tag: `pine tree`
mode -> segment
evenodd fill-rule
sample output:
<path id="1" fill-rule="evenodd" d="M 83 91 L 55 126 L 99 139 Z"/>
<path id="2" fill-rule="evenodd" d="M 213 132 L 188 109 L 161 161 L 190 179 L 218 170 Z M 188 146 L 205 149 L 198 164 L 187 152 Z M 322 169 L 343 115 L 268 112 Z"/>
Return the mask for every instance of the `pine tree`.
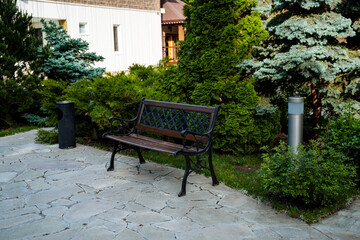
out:
<path id="1" fill-rule="evenodd" d="M 251 60 L 241 64 L 243 69 L 255 71 L 254 75 L 260 86 L 272 95 L 278 97 L 299 94 L 308 98 L 312 109 L 313 128 L 320 124 L 324 105 L 330 111 L 341 111 L 344 104 L 343 94 L 351 89 L 352 83 L 342 81 L 340 76 L 356 72 L 359 67 L 359 59 L 350 57 L 348 49 L 344 45 L 344 39 L 355 36 L 355 32 L 353 28 L 351 19 L 345 17 L 335 11 L 339 6 L 340 0 L 273 0 L 273 7 L 278 14 L 265 25 L 271 36 L 269 41 L 265 43 L 266 49 L 258 49 L 259 62 Z M 359 89 L 355 90 L 354 95 Z"/>
<path id="2" fill-rule="evenodd" d="M 22 12 L 18 9 L 14 0 L 0 0 L 0 128 L 13 126 L 16 122 L 21 121 L 21 116 L 26 112 L 34 113 L 38 107 L 39 96 L 33 90 L 39 86 L 40 82 L 40 68 L 41 60 L 39 57 L 39 49 L 42 45 L 42 40 L 35 37 L 34 30 L 31 26 L 31 16 Z"/>
<path id="3" fill-rule="evenodd" d="M 46 60 L 42 66 L 42 68 L 46 75 L 51 79 L 60 79 L 74 82 L 82 78 L 91 79 L 102 75 L 106 69 L 103 68 L 94 68 L 93 66 L 95 62 L 102 61 L 104 58 L 93 52 L 87 52 L 89 48 L 89 44 L 85 41 L 79 38 L 77 39 L 71 38 L 63 28 L 62 26 L 57 26 L 53 21 L 49 21 L 48 25 L 43 19 L 41 21 L 43 25 L 43 30 L 46 34 L 45 38 L 48 43 L 48 47 L 50 48 L 51 56 Z"/>

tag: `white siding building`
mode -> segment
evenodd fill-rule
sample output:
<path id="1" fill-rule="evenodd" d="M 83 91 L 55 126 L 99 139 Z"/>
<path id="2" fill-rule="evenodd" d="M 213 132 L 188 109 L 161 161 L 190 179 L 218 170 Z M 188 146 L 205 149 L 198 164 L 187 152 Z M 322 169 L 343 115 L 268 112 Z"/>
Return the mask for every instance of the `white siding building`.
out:
<path id="1" fill-rule="evenodd" d="M 89 44 L 89 51 L 95 52 L 99 55 L 103 56 L 105 60 L 96 64 L 96 67 L 105 67 L 107 72 L 115 72 L 125 70 L 130 66 L 135 63 L 147 65 L 155 65 L 162 57 L 162 42 L 161 23 L 160 0 L 103 0 L 99 1 L 91 0 L 66 0 L 60 1 L 52 0 L 18 0 L 17 4 L 21 10 L 25 11 L 33 17 L 33 25 L 40 32 L 41 25 L 40 21 L 43 17 L 46 21 L 52 20 L 66 29 L 71 37 L 85 39 Z"/>

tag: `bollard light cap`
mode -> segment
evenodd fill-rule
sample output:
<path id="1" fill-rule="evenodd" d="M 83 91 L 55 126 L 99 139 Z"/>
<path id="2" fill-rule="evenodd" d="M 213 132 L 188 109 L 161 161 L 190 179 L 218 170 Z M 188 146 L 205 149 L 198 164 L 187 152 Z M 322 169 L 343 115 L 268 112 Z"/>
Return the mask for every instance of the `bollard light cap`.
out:
<path id="1" fill-rule="evenodd" d="M 304 112 L 304 98 L 302 97 L 289 97 L 288 100 L 288 114 L 303 114 Z"/>
<path id="2" fill-rule="evenodd" d="M 304 97 L 300 97 L 294 96 L 296 97 L 289 97 L 288 100 L 289 103 L 303 103 L 304 101 Z"/>
<path id="3" fill-rule="evenodd" d="M 56 104 L 74 104 L 74 102 L 72 101 L 59 101 L 61 102 L 56 102 Z"/>

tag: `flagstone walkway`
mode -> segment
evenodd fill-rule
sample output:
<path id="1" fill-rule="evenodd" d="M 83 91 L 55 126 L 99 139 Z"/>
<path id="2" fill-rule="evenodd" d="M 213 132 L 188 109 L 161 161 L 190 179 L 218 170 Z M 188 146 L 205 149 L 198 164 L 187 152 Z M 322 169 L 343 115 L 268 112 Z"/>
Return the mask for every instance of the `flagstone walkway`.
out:
<path id="1" fill-rule="evenodd" d="M 99 239 L 103 240 L 112 239 L 126 240 L 209 239 L 220 240 L 235 239 L 360 239 L 360 199 L 356 201 L 346 209 L 316 224 L 310 226 L 300 220 L 291 218 L 252 198 L 236 190 L 231 189 L 222 184 L 212 187 L 210 179 L 201 175 L 191 174 L 188 180 L 187 195 L 181 198 L 177 197 L 183 174 L 183 170 L 148 162 L 137 169 L 138 160 L 131 157 L 119 155 L 115 162 L 115 171 L 109 173 L 105 169 L 105 164 L 110 160 L 110 152 L 80 145 L 72 149 L 62 150 L 56 145 L 34 144 L 35 130 L 28 132 L 0 138 L 0 239 L 41 239 L 62 240 Z"/>

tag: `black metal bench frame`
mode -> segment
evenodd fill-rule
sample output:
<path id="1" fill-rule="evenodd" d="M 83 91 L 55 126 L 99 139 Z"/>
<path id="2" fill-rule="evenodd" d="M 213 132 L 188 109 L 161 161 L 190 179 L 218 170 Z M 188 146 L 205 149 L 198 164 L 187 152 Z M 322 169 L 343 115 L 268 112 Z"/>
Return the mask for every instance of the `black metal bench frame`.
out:
<path id="1" fill-rule="evenodd" d="M 178 195 L 179 197 L 186 195 L 186 185 L 189 174 L 195 170 L 204 168 L 209 170 L 211 174 L 213 187 L 219 183 L 216 178 L 212 162 L 212 140 L 217 114 L 220 106 L 212 107 L 148 100 L 142 97 L 136 117 L 130 120 L 125 120 L 120 118 L 114 117 L 109 118 L 111 130 L 103 134 L 103 137 L 113 141 L 113 149 L 109 166 L 107 170 L 110 171 L 114 170 L 114 162 L 115 154 L 120 151 L 129 148 L 134 149 L 137 153 L 141 164 L 146 163 L 141 153 L 141 148 L 153 150 L 172 154 L 176 156 L 184 155 L 186 162 L 186 167 L 182 182 L 181 190 Z M 155 133 L 156 134 L 182 140 L 182 144 L 179 144 L 148 137 L 138 134 L 139 131 Z M 199 157 L 203 154 L 208 154 L 208 161 L 203 162 Z M 195 157 L 196 161 L 190 158 Z"/>

